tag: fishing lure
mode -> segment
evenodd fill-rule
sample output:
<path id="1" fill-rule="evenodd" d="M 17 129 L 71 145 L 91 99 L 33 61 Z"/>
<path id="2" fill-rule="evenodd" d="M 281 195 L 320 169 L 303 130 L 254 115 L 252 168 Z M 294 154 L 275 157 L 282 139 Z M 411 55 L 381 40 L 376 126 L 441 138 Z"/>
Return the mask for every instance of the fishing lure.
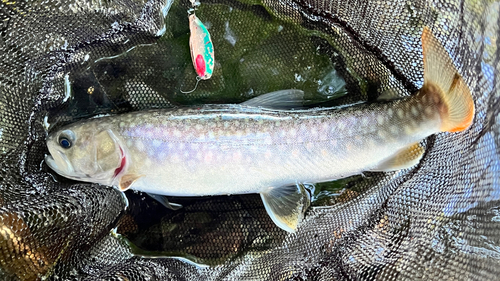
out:
<path id="1" fill-rule="evenodd" d="M 197 82 L 194 89 L 188 92 L 182 92 L 187 93 L 191 92 L 195 90 L 200 80 L 206 80 L 211 78 L 213 72 L 214 64 L 214 50 L 210 35 L 206 27 L 199 19 L 194 12 L 195 2 L 192 2 L 193 6 L 193 13 L 189 15 L 190 37 L 189 43 L 192 61 L 197 75 Z"/>
<path id="2" fill-rule="evenodd" d="M 189 16 L 190 32 L 191 32 L 190 39 L 190 45 L 191 55 L 194 67 L 199 79 L 205 80 L 210 78 L 212 76 L 214 65 L 214 50 L 210 35 L 206 27 L 205 26 L 194 13 Z"/>

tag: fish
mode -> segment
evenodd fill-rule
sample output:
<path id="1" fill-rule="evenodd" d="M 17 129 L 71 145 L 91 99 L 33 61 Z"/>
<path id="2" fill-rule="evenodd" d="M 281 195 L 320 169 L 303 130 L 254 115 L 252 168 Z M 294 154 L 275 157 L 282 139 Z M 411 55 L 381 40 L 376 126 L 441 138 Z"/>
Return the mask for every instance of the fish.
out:
<path id="1" fill-rule="evenodd" d="M 291 89 L 268 93 L 238 104 L 207 105 L 195 107 L 146 110 L 89 119 L 70 124 L 50 133 L 46 141 L 49 152 L 45 159 L 48 166 L 60 175 L 71 179 L 116 187 L 123 191 L 131 189 L 164 196 L 202 196 L 259 193 L 266 211 L 277 226 L 288 232 L 295 232 L 305 214 L 311 200 L 304 185 L 335 180 L 368 171 L 388 172 L 411 168 L 420 162 L 425 150 L 421 144 L 422 140 L 434 134 L 461 132 L 470 127 L 475 115 L 474 101 L 467 85 L 459 74 L 447 52 L 428 28 L 424 28 L 422 36 L 424 75 L 424 84 L 417 92 L 406 98 L 386 100 L 383 96 L 379 101 L 338 108 L 318 107 L 309 109 L 301 107 L 304 96 L 302 91 Z"/>

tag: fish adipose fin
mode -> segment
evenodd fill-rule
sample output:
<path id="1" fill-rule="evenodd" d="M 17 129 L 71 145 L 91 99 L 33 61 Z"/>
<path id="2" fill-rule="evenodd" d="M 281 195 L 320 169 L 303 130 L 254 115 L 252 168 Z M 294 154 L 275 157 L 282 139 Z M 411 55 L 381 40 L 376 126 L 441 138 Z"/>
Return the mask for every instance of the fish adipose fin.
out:
<path id="1" fill-rule="evenodd" d="M 419 162 L 423 155 L 425 151 L 424 147 L 419 143 L 415 143 L 397 152 L 396 154 L 380 163 L 371 171 L 382 171 L 386 172 L 409 168 L 419 163 Z"/>
<path id="2" fill-rule="evenodd" d="M 309 207 L 310 201 L 309 194 L 301 184 L 295 184 L 297 185 L 285 186 L 276 188 L 272 187 L 261 193 L 260 194 L 267 212 L 276 225 L 285 230 L 292 233 L 295 231 L 299 223 L 303 218 L 305 210 Z"/>
<path id="3" fill-rule="evenodd" d="M 401 99 L 404 97 L 398 95 L 398 94 L 395 90 L 389 89 L 385 91 L 377 98 L 377 101 L 389 101 Z"/>
<path id="4" fill-rule="evenodd" d="M 173 210 L 177 210 L 183 207 L 181 206 L 183 205 L 177 203 L 169 202 L 166 196 L 154 194 L 147 193 L 148 195 L 149 196 L 167 208 Z"/>
<path id="5" fill-rule="evenodd" d="M 241 103 L 241 105 L 256 107 L 261 107 L 271 109 L 287 110 L 294 109 L 298 109 L 303 107 L 304 103 L 304 93 L 302 90 L 292 89 L 286 89 L 288 90 L 283 90 L 272 92 L 265 94 L 261 95 Z"/>
<path id="6" fill-rule="evenodd" d="M 119 183 L 119 188 L 121 192 L 125 191 L 130 188 L 131 185 L 138 179 L 144 176 L 145 175 L 130 174 L 126 174 L 122 176 Z"/>
<path id="7" fill-rule="evenodd" d="M 462 131 L 468 128 L 472 123 L 474 116 L 475 109 L 473 99 L 468 87 L 465 83 L 463 79 L 458 73 L 450 57 L 444 48 L 432 33 L 428 27 L 425 27 L 422 34 L 423 59 L 424 67 L 424 84 L 421 90 L 425 95 L 433 96 L 438 95 L 442 103 L 440 107 L 440 115 L 442 120 L 441 131 L 456 132 Z"/>

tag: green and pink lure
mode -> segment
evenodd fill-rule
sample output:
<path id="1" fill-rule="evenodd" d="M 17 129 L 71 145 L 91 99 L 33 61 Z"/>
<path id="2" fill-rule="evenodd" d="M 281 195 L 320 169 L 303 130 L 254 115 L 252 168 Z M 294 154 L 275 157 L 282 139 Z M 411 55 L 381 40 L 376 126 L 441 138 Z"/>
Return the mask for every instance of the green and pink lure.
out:
<path id="1" fill-rule="evenodd" d="M 198 19 L 194 13 L 189 16 L 190 32 L 190 45 L 191 55 L 194 67 L 199 79 L 204 80 L 208 79 L 212 76 L 214 65 L 214 51 L 213 46 L 210 35 L 207 29 L 203 23 Z"/>
<path id="2" fill-rule="evenodd" d="M 187 92 L 181 91 L 183 93 L 191 93 L 196 89 L 199 81 L 211 78 L 214 66 L 214 50 L 210 35 L 206 27 L 194 13 L 194 9 L 199 3 L 194 0 L 190 0 L 193 6 L 193 14 L 189 14 L 190 38 L 189 42 L 192 61 L 197 75 L 196 84 L 193 90 Z"/>

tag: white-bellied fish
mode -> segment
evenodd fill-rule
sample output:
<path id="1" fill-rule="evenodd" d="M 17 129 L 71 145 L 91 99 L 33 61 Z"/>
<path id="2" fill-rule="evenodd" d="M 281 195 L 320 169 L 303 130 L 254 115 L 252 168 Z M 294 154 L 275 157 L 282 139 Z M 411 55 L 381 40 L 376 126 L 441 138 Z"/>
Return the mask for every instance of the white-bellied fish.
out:
<path id="1" fill-rule="evenodd" d="M 46 142 L 51 155 L 46 157 L 47 164 L 60 175 L 73 179 L 116 186 L 122 191 L 129 188 L 155 194 L 178 196 L 198 196 L 230 194 L 260 193 L 267 211 L 277 225 L 291 233 L 295 230 L 309 202 L 301 183 L 313 183 L 333 180 L 367 171 L 391 171 L 410 167 L 418 163 L 424 151 L 418 142 L 430 135 L 441 132 L 455 132 L 465 130 L 471 125 L 474 115 L 474 103 L 468 88 L 455 68 L 448 54 L 426 27 L 422 36 L 424 59 L 424 86 L 409 98 L 353 106 L 339 109 L 321 108 L 302 110 L 274 109 L 284 102 L 286 107 L 293 107 L 300 101 L 301 91 L 287 90 L 264 95 L 239 105 L 215 105 L 196 108 L 153 110 L 96 118 L 72 124 L 50 134 Z"/>

